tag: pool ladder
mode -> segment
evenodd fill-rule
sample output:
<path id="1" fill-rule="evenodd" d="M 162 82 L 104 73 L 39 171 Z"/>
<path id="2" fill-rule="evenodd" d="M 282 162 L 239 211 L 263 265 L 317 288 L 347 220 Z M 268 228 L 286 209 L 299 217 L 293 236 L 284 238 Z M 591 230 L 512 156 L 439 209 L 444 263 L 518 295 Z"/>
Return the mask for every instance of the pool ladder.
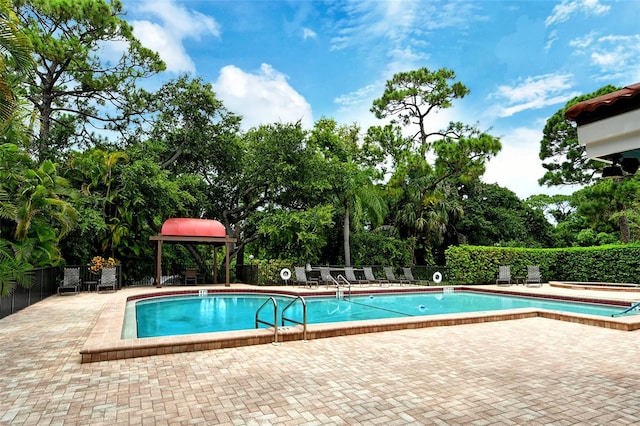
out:
<path id="1" fill-rule="evenodd" d="M 327 282 L 331 281 L 335 284 L 336 288 L 336 298 L 339 299 L 344 298 L 344 293 L 341 289 L 341 285 L 339 281 L 337 280 L 341 280 L 344 282 L 343 286 L 346 285 L 348 290 L 348 296 L 350 299 L 351 295 L 351 284 L 345 277 L 340 274 L 337 278 L 335 278 L 329 274 L 326 278 L 327 278 Z"/>
<path id="2" fill-rule="evenodd" d="M 286 321 L 303 326 L 303 340 L 307 341 L 307 309 L 306 302 L 302 296 L 298 296 L 283 308 L 281 318 L 281 323 L 283 327 Z M 274 344 L 278 344 L 278 307 L 276 299 L 273 297 L 269 297 L 257 310 L 255 316 L 255 327 L 258 328 L 259 324 L 261 324 L 273 327 L 274 331 Z M 303 317 L 302 322 L 289 318 L 285 317 L 285 313 L 297 300 L 301 301 L 303 309 Z M 260 312 L 267 306 L 269 306 L 269 301 L 273 305 L 274 315 L 273 323 L 260 319 L 259 316 Z"/>
<path id="3" fill-rule="evenodd" d="M 278 343 L 278 335 L 277 316 L 278 312 L 277 303 L 276 299 L 273 297 L 269 297 L 257 310 L 255 316 L 255 328 L 258 328 L 259 324 L 263 324 L 265 325 L 272 326 L 274 330 L 274 343 Z M 272 324 L 259 318 L 259 314 L 263 308 L 265 308 L 269 303 L 271 301 L 274 309 L 274 319 Z"/>
<path id="4" fill-rule="evenodd" d="M 306 341 L 307 339 L 307 308 L 305 299 L 301 296 L 297 296 L 297 297 L 284 307 L 282 311 L 281 322 L 282 326 L 284 326 L 286 321 L 303 326 L 303 340 Z M 303 312 L 303 317 L 302 322 L 289 318 L 285 317 L 285 312 L 299 300 L 302 304 Z"/>

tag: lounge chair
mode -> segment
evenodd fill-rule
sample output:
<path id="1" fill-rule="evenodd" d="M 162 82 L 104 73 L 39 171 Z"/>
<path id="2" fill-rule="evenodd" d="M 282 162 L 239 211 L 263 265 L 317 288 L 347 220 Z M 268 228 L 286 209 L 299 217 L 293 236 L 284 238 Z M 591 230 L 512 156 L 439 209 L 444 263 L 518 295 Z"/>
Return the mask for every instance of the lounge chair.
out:
<path id="1" fill-rule="evenodd" d="M 377 282 L 381 287 L 382 285 L 383 284 L 389 284 L 389 280 L 376 278 L 371 267 L 364 267 L 363 269 L 365 278 L 372 284 Z"/>
<path id="2" fill-rule="evenodd" d="M 418 279 L 414 278 L 412 271 L 410 267 L 404 267 L 403 270 L 404 275 L 406 279 L 407 280 L 408 280 L 410 284 L 423 285 L 429 285 L 429 281 L 427 280 Z"/>
<path id="3" fill-rule="evenodd" d="M 318 287 L 318 280 L 316 279 L 307 278 L 305 270 L 305 267 L 295 267 L 295 278 L 296 284 L 311 288 L 313 286 Z"/>
<path id="4" fill-rule="evenodd" d="M 64 268 L 64 275 L 62 283 L 58 286 L 57 293 L 58 295 L 65 294 L 76 294 L 80 292 L 82 285 L 80 277 L 80 268 Z"/>
<path id="5" fill-rule="evenodd" d="M 505 285 L 510 286 L 512 285 L 511 276 L 510 266 L 500 266 L 499 269 L 499 274 L 497 279 L 496 280 L 496 284 L 499 285 Z"/>
<path id="6" fill-rule="evenodd" d="M 387 280 L 391 283 L 398 283 L 401 285 L 405 283 L 409 284 L 409 281 L 405 279 L 400 279 L 395 277 L 392 267 L 385 267 L 384 269 Z"/>
<path id="7" fill-rule="evenodd" d="M 330 267 L 320 267 L 320 276 L 319 283 L 324 284 L 328 287 L 333 281 L 330 271 Z"/>
<path id="8" fill-rule="evenodd" d="M 345 267 L 345 277 L 349 283 L 354 284 L 361 284 L 359 285 L 371 283 L 368 279 L 358 279 L 355 274 L 353 267 Z"/>
<path id="9" fill-rule="evenodd" d="M 541 280 L 541 275 L 540 271 L 539 266 L 535 265 L 529 265 L 527 268 L 527 277 L 525 282 L 526 286 L 530 287 L 534 286 L 539 287 L 542 285 Z"/>
<path id="10" fill-rule="evenodd" d="M 96 291 L 99 293 L 101 289 L 112 289 L 115 293 L 117 286 L 117 281 L 116 270 L 115 266 L 110 268 L 103 268 L 102 270 L 100 282 L 97 285 Z"/>

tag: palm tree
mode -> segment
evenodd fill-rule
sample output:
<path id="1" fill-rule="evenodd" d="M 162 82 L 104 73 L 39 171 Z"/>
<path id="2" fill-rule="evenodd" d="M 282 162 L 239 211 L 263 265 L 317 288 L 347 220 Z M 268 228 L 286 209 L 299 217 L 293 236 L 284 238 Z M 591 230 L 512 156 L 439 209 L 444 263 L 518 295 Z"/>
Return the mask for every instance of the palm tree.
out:
<path id="1" fill-rule="evenodd" d="M 12 2 L 9 0 L 0 0 L 0 122 L 5 122 L 10 118 L 15 108 L 16 103 L 11 80 L 11 73 L 14 72 L 20 75 L 27 73 L 33 68 L 32 46 L 30 41 L 26 34 L 21 31 L 19 27 L 18 19 L 12 9 Z"/>
<path id="2" fill-rule="evenodd" d="M 357 125 L 343 126 L 338 126 L 336 121 L 332 119 L 321 119 L 316 124 L 309 141 L 320 148 L 326 162 L 325 169 L 329 178 L 330 191 L 333 195 L 335 203 L 340 205 L 344 209 L 343 230 L 344 262 L 346 266 L 351 266 L 350 235 L 352 224 L 360 226 L 366 217 L 374 226 L 380 223 L 386 208 L 382 195 L 375 183 L 380 174 L 370 163 L 365 152 L 360 145 L 360 130 Z"/>
<path id="3" fill-rule="evenodd" d="M 345 266 L 351 266 L 350 233 L 352 224 L 351 219 L 353 217 L 353 226 L 361 225 L 366 218 L 372 223 L 372 227 L 376 228 L 382 221 L 383 216 L 386 211 L 386 206 L 379 187 L 374 184 L 374 176 L 375 171 L 369 168 L 358 168 L 354 174 L 346 179 L 348 184 L 343 189 L 341 200 L 344 209 L 343 232 L 343 238 L 345 262 Z"/>

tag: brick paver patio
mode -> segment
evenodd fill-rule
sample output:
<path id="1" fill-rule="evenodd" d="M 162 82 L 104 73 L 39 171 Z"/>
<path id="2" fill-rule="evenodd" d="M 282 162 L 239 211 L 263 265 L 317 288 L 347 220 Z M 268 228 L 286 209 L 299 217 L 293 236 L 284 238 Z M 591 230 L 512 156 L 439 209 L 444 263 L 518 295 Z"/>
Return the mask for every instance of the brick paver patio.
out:
<path id="1" fill-rule="evenodd" d="M 97 424 L 122 425 L 215 424 L 248 425 L 455 424 L 492 425 L 526 424 L 579 425 L 640 424 L 640 332 L 628 332 L 540 318 L 398 331 L 226 349 L 81 364 L 79 352 L 109 295 L 81 294 L 77 296 L 54 297 L 0 320 L 0 425 Z"/>

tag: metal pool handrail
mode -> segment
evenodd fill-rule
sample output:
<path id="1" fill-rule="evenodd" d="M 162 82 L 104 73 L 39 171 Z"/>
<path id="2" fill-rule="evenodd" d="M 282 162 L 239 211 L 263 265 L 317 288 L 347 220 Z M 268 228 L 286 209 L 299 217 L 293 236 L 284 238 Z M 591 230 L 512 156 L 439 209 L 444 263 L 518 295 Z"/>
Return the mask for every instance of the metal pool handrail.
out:
<path id="1" fill-rule="evenodd" d="M 255 326 L 257 329 L 259 324 L 269 325 L 273 327 L 274 331 L 274 343 L 278 343 L 278 328 L 277 319 L 278 313 L 277 302 L 274 297 L 269 297 L 257 310 L 255 316 Z M 260 319 L 259 318 L 259 313 L 270 301 L 273 303 L 274 309 L 274 319 L 273 324 Z"/>
<path id="2" fill-rule="evenodd" d="M 351 296 L 351 283 L 341 274 L 336 278 L 330 275 L 327 275 L 327 278 L 331 280 L 336 286 L 336 298 L 340 298 L 340 284 L 338 280 L 341 278 L 348 287 L 348 291 L 349 299 Z"/>
<path id="3" fill-rule="evenodd" d="M 637 308 L 640 308 L 640 302 L 636 302 L 638 303 L 633 304 L 628 308 L 619 313 L 614 314 L 610 315 L 613 317 L 617 316 L 622 315 L 631 311 Z"/>
<path id="4" fill-rule="evenodd" d="M 303 326 L 303 340 L 307 341 L 307 308 L 305 299 L 301 296 L 298 296 L 294 299 L 283 308 L 281 316 L 281 323 L 283 327 L 285 324 L 285 320 Z M 289 307 L 291 307 L 297 300 L 301 301 L 303 308 L 303 318 L 302 322 L 289 318 L 285 317 L 285 313 Z"/>

